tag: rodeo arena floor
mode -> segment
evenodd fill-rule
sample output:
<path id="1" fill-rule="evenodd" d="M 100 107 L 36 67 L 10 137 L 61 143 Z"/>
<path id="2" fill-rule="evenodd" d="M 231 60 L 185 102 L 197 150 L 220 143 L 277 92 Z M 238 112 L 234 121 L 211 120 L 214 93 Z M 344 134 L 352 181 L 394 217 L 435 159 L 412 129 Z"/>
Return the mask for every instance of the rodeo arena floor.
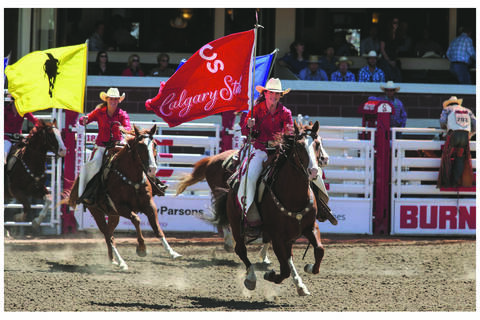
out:
<path id="1" fill-rule="evenodd" d="M 260 256 L 261 242 L 255 242 L 247 246 L 249 257 L 254 265 L 257 281 L 255 291 L 244 288 L 245 266 L 235 253 L 225 251 L 223 239 L 212 226 L 187 213 L 199 207 L 207 213 L 211 195 L 205 181 L 181 198 L 168 194 L 155 200 L 159 211 L 159 220 L 170 246 L 182 257 L 172 260 L 141 215 L 148 255 L 144 257 L 136 255 L 136 236 L 130 221 L 121 222 L 115 233 L 117 247 L 128 266 L 126 271 L 109 263 L 104 239 L 88 211 L 75 211 L 76 233 L 63 232 L 61 213 L 57 205 L 61 195 L 54 195 L 51 210 L 43 222 L 40 234 L 29 226 L 17 225 L 6 218 L 4 230 L 10 230 L 11 237 L 3 236 L 3 308 L 7 316 L 16 317 L 20 311 L 108 311 L 202 312 L 207 311 L 241 312 L 246 311 L 346 312 L 403 311 L 468 311 L 473 313 L 460 315 L 469 317 L 477 310 L 475 212 L 475 191 L 459 197 L 457 192 L 441 192 L 434 187 L 440 159 L 413 157 L 407 161 L 409 149 L 440 149 L 440 142 L 431 139 L 440 130 L 430 129 L 412 130 L 405 128 L 403 137 L 414 130 L 416 139 L 423 134 L 428 141 L 399 140 L 392 134 L 392 155 L 390 220 L 384 226 L 388 231 L 381 235 L 373 232 L 374 154 L 373 133 L 371 139 L 358 140 L 358 131 L 376 130 L 372 128 L 322 126 L 320 130 L 324 146 L 330 156 L 330 161 L 324 172 L 330 195 L 330 205 L 339 223 L 336 227 L 327 222 L 318 223 L 325 252 L 319 274 L 313 275 L 304 271 L 304 265 L 314 263 L 313 249 L 307 247 L 307 240 L 301 236 L 293 246 L 293 262 L 310 295 L 300 297 L 291 276 L 278 285 L 264 280 L 264 273 L 273 269 L 279 272 L 279 264 L 271 247 L 267 251 L 270 264 L 264 263 Z M 218 153 L 219 125 L 211 125 L 214 134 L 202 136 L 198 131 L 209 130 L 206 125 L 197 127 L 197 138 L 170 135 L 165 125 L 156 137 L 160 147 L 159 172 L 164 173 L 170 192 L 174 192 L 178 177 L 191 169 L 184 165 L 194 163 L 206 155 Z M 183 149 L 177 160 L 184 166 L 175 167 L 174 146 L 188 147 L 195 143 L 206 150 L 198 153 L 198 147 L 188 155 Z M 52 191 L 60 175 L 52 159 Z M 78 135 L 85 134 L 87 143 L 94 143 L 94 133 L 76 131 Z M 182 216 L 176 214 L 178 208 L 186 208 Z M 81 153 L 89 146 L 83 146 L 75 151 Z M 82 163 L 76 163 L 77 172 Z M 476 170 L 476 158 L 472 164 Z"/>

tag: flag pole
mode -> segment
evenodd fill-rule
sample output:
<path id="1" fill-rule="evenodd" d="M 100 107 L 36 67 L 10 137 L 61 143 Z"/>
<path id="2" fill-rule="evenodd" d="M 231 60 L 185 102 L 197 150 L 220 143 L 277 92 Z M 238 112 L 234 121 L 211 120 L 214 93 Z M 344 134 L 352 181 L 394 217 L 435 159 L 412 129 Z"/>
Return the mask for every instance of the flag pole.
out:
<path id="1" fill-rule="evenodd" d="M 244 199 L 242 199 L 242 211 L 241 228 L 243 234 L 244 228 L 244 220 L 246 216 L 246 196 L 248 177 L 249 164 L 250 160 L 252 135 L 253 131 L 253 127 L 249 127 L 249 135 L 247 139 L 247 158 L 245 178 L 244 191 L 243 195 Z M 251 96 L 250 103 L 250 119 L 253 119 L 254 105 L 253 96 L 254 98 L 255 74 L 256 54 L 257 42 L 257 38 L 258 28 L 262 28 L 264 27 L 258 24 L 258 13 L 259 9 L 256 9 L 256 22 L 254 28 L 254 39 L 253 56 L 253 60 L 252 85 L 252 91 L 250 92 Z"/>
<path id="2" fill-rule="evenodd" d="M 89 39 L 87 39 L 85 43 L 86 43 L 87 47 L 86 60 L 86 64 L 85 81 L 84 98 L 83 109 L 83 113 L 85 113 L 86 108 L 88 89 L 87 91 L 88 67 L 88 51 L 89 53 L 88 47 L 89 43 Z M 86 125 L 84 126 L 83 145 L 83 161 L 84 165 L 86 161 L 86 135 L 87 131 L 86 129 Z M 78 195 L 79 197 L 81 196 L 79 195 Z"/>

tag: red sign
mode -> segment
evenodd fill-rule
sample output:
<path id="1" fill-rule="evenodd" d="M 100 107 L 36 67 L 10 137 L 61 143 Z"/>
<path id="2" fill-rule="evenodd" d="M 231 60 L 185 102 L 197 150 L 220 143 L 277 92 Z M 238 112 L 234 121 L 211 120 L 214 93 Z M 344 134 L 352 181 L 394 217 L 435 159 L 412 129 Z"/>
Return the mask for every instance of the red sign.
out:
<path id="1" fill-rule="evenodd" d="M 253 60 L 254 30 L 229 35 L 213 41 L 205 45 L 199 50 L 172 75 L 166 83 L 161 85 L 158 95 L 154 98 L 147 100 L 145 105 L 147 110 L 152 110 L 172 127 L 191 120 L 202 118 L 221 112 L 247 110 L 249 102 L 250 94 L 249 86 Z"/>
<path id="2" fill-rule="evenodd" d="M 400 208 L 400 229 L 445 229 L 456 230 L 469 229 L 473 230 L 476 229 L 476 206 L 459 206 L 457 211 L 457 206 L 443 205 L 440 206 L 434 205 L 427 206 L 423 205 L 418 206 L 414 205 L 402 205 Z"/>

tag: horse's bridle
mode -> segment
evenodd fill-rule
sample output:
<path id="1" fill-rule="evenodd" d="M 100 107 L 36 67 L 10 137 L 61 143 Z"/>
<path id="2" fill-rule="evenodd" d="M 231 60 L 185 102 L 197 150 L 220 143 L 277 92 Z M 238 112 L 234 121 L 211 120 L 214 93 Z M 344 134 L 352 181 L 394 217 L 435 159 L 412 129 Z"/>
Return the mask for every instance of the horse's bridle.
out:
<path id="1" fill-rule="evenodd" d="M 293 159 L 289 158 L 291 157 L 286 156 L 289 161 L 293 164 L 294 168 L 295 168 L 301 172 L 308 178 L 309 174 L 307 168 L 303 164 L 301 160 L 297 150 L 296 145 L 298 141 L 304 139 L 307 135 L 306 131 L 298 136 L 296 135 L 294 136 L 292 150 L 293 156 L 292 154 Z"/>

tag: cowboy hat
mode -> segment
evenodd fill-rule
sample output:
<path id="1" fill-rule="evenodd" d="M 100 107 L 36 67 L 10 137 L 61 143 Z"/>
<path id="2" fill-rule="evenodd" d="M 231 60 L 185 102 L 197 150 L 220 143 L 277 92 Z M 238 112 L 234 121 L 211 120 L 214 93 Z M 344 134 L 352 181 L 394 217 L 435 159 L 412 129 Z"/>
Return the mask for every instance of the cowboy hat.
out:
<path id="1" fill-rule="evenodd" d="M 118 102 L 122 102 L 123 101 L 125 97 L 125 93 L 121 94 L 123 95 L 121 97 L 119 91 L 117 88 L 109 88 L 107 92 L 102 92 L 100 93 L 100 97 L 103 101 L 107 101 L 107 99 L 108 97 L 113 98 L 118 98 L 121 100 Z"/>
<path id="2" fill-rule="evenodd" d="M 260 93 L 261 93 L 266 90 L 269 91 L 274 92 L 278 92 L 282 94 L 282 96 L 288 93 L 291 89 L 282 90 L 282 87 L 280 79 L 276 78 L 272 78 L 267 81 L 265 88 L 264 86 L 258 85 L 256 86 L 256 90 Z"/>
<path id="3" fill-rule="evenodd" d="M 320 59 L 318 55 L 310 55 L 308 58 L 307 62 L 310 63 L 319 63 Z"/>
<path id="4" fill-rule="evenodd" d="M 351 66 L 353 62 L 345 56 L 341 56 L 343 57 L 340 57 L 338 61 L 336 63 L 337 67 L 340 63 L 345 62 L 350 66 Z"/>
<path id="5" fill-rule="evenodd" d="M 463 99 L 459 99 L 455 96 L 451 96 L 449 99 L 444 101 L 443 104 L 443 108 L 447 108 L 450 105 L 462 105 Z"/>
<path id="6" fill-rule="evenodd" d="M 366 54 L 362 55 L 367 58 L 378 58 L 378 56 L 375 50 L 371 50 L 368 54 L 364 55 Z"/>
<path id="7" fill-rule="evenodd" d="M 385 86 L 381 85 L 380 86 L 381 90 L 385 92 L 388 89 L 394 89 L 396 93 L 397 92 L 401 89 L 400 88 L 399 86 L 395 86 L 394 82 L 392 81 L 388 81 L 386 85 Z"/>

